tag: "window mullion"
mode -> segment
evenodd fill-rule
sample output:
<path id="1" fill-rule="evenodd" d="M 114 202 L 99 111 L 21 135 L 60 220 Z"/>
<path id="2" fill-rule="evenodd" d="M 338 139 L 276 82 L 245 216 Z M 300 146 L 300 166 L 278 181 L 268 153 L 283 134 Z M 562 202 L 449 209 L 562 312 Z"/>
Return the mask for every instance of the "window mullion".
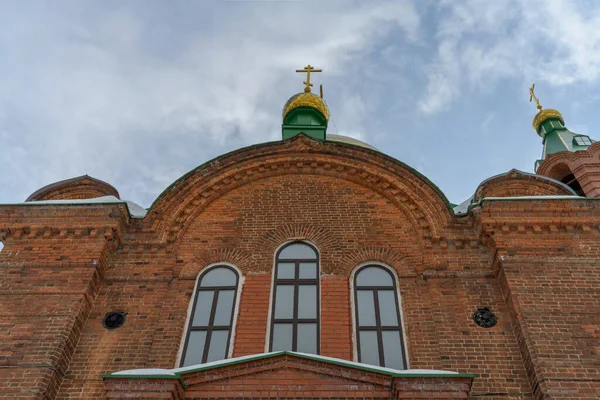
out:
<path id="1" fill-rule="evenodd" d="M 382 329 L 379 302 L 378 290 L 374 288 L 373 292 L 375 312 L 377 332 L 378 349 L 379 353 L 380 363 L 381 366 L 385 366 L 385 358 L 383 346 Z"/>
<path id="2" fill-rule="evenodd" d="M 294 294 L 293 321 L 294 319 L 292 330 L 292 351 L 297 351 L 297 342 L 298 320 L 298 303 L 299 281 L 298 283 L 299 277 L 299 263 L 297 260 L 295 263 L 295 271 Z"/>
<path id="3" fill-rule="evenodd" d="M 205 342 L 204 350 L 202 358 L 202 363 L 205 363 L 207 359 L 211 340 L 214 321 L 219 294 L 219 289 L 215 289 L 214 292 L 213 298 L 207 331 Z"/>

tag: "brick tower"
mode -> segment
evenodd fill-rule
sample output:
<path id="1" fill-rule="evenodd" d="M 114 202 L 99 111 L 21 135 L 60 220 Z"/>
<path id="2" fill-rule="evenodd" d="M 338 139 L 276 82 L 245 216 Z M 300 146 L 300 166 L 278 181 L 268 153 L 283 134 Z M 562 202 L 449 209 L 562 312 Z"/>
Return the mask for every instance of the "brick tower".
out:
<path id="1" fill-rule="evenodd" d="M 433 183 L 409 166 L 358 140 L 326 133 L 330 112 L 322 97 L 312 93 L 308 65 L 304 91 L 290 98 L 282 113 L 282 140 L 239 149 L 199 166 L 170 185 L 147 210 L 123 199 L 112 185 L 87 176 L 54 183 L 35 192 L 24 203 L 0 205 L 0 327 L 0 398 L 13 399 L 432 399 L 513 400 L 534 399 L 600 399 L 600 144 L 568 131 L 558 110 L 540 110 L 533 123 L 544 142 L 544 155 L 535 175 L 515 170 L 484 180 L 465 203 L 453 206 Z"/>

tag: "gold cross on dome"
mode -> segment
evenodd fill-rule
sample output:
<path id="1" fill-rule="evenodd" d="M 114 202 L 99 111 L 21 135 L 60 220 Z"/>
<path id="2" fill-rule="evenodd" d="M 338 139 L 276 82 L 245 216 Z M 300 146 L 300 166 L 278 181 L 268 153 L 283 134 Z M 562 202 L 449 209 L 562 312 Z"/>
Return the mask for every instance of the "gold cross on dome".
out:
<path id="1" fill-rule="evenodd" d="M 303 82 L 306 86 L 304 90 L 306 92 L 311 92 L 310 86 L 311 87 L 313 86 L 311 82 L 310 81 L 310 76 L 311 72 L 322 72 L 322 70 L 320 69 L 316 69 L 312 66 L 311 65 L 307 65 L 304 69 L 298 70 L 295 71 L 298 72 L 305 72 L 307 73 L 307 77 L 306 81 Z"/>
<path id="2" fill-rule="evenodd" d="M 532 84 L 532 86 L 529 90 L 530 94 L 530 102 L 532 102 L 532 100 L 535 100 L 538 110 L 542 110 L 542 107 L 539 101 L 534 92 L 535 84 Z"/>

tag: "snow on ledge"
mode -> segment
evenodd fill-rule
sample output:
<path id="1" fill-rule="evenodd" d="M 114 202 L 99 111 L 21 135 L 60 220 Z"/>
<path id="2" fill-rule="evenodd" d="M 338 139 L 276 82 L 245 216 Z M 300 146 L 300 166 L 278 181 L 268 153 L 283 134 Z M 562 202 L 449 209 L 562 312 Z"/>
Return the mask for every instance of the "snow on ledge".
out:
<path id="1" fill-rule="evenodd" d="M 281 352 L 262 353 L 199 364 L 185 367 L 170 369 L 137 369 L 120 371 L 110 374 L 110 376 L 120 377 L 131 376 L 169 376 L 178 377 L 187 372 L 208 369 L 231 364 L 236 364 L 241 362 L 287 354 L 309 359 L 322 361 L 327 363 L 341 365 L 352 368 L 363 369 L 367 369 L 374 372 L 380 372 L 387 375 L 401 376 L 404 375 L 433 375 L 437 376 L 442 375 L 460 375 L 456 372 L 442 370 L 414 369 L 400 370 L 361 363 L 331 357 L 288 351 L 279 351 Z"/>
<path id="2" fill-rule="evenodd" d="M 110 195 L 108 196 L 103 196 L 95 198 L 85 199 L 50 200 L 32 201 L 20 203 L 6 204 L 0 204 L 0 205 L 21 206 L 53 205 L 75 205 L 98 204 L 124 204 L 127 206 L 130 217 L 135 218 L 143 218 L 147 213 L 146 209 L 132 201 L 126 200 L 121 200 L 114 196 Z"/>

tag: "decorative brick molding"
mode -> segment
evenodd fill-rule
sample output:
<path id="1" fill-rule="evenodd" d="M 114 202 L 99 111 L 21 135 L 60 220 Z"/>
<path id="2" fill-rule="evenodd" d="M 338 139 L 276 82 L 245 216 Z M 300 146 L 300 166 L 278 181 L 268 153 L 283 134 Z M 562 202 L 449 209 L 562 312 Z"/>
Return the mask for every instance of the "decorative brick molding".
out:
<path id="1" fill-rule="evenodd" d="M 399 252 L 388 248 L 372 246 L 357 249 L 349 253 L 340 268 L 343 275 L 349 275 L 353 268 L 360 264 L 367 262 L 381 262 L 391 266 L 395 269 L 399 276 L 415 276 L 416 270 L 421 269 L 410 265 L 407 261 L 405 256 Z"/>
<path id="2" fill-rule="evenodd" d="M 256 248 L 263 248 L 268 249 L 274 254 L 277 248 L 286 242 L 294 240 L 307 240 L 315 244 L 321 252 L 326 252 L 331 250 L 341 239 L 336 233 L 332 232 L 328 229 L 308 224 L 287 224 L 269 231 L 260 237 L 255 244 Z"/>
<path id="3" fill-rule="evenodd" d="M 254 399 L 289 399 L 308 398 L 331 399 L 466 399 L 469 395 L 474 375 L 422 371 L 401 373 L 361 364 L 340 363 L 332 359 L 324 360 L 314 357 L 290 353 L 261 355 L 246 360 L 227 362 L 217 366 L 208 367 L 198 366 L 197 370 L 191 369 L 169 375 L 152 375 L 151 369 L 146 376 L 142 370 L 131 375 L 108 375 L 104 377 L 107 399 L 235 399 L 239 398 Z"/>
<path id="4" fill-rule="evenodd" d="M 156 200 L 146 218 L 160 237 L 174 243 L 183 235 L 190 224 L 212 201 L 230 191 L 250 182 L 270 177 L 291 174 L 330 176 L 360 184 L 389 199 L 410 221 L 413 227 L 421 233 L 419 237 L 423 244 L 440 235 L 451 219 L 452 213 L 444 196 L 432 183 L 404 164 L 376 151 L 335 142 L 321 142 L 303 135 L 299 135 L 285 141 L 253 146 L 227 154 L 192 171 L 177 181 Z"/>
<path id="5" fill-rule="evenodd" d="M 180 278 L 189 279 L 197 279 L 198 273 L 208 265 L 218 263 L 224 262 L 232 264 L 244 271 L 249 271 L 256 270 L 256 263 L 251 254 L 234 248 L 222 248 L 224 249 L 208 250 L 199 250 L 194 253 L 194 262 L 186 264 L 180 273 Z"/>

